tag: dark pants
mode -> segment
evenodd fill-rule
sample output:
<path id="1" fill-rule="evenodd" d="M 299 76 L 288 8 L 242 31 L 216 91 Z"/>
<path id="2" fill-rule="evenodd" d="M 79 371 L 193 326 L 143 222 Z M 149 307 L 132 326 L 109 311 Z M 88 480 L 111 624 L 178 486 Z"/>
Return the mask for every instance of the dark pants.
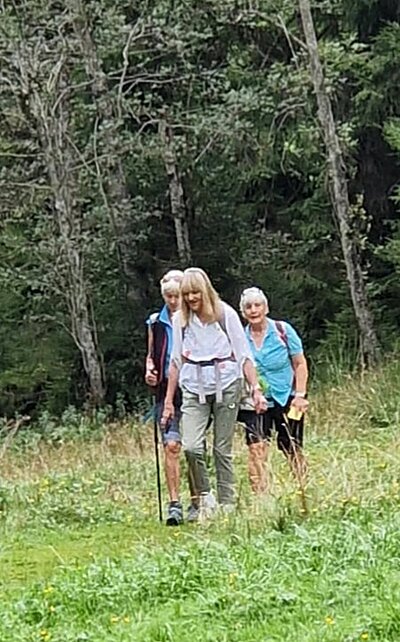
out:
<path id="1" fill-rule="evenodd" d="M 277 447 L 286 454 L 293 454 L 295 450 L 303 447 L 304 419 L 304 414 L 300 420 L 289 419 L 287 416 L 293 397 L 290 397 L 285 407 L 278 404 L 274 401 L 274 406 L 269 408 L 265 413 L 258 415 L 253 410 L 239 410 L 238 417 L 238 421 L 245 424 L 246 435 L 245 436 L 247 445 L 264 441 L 271 442 L 274 428 L 277 433 Z"/>

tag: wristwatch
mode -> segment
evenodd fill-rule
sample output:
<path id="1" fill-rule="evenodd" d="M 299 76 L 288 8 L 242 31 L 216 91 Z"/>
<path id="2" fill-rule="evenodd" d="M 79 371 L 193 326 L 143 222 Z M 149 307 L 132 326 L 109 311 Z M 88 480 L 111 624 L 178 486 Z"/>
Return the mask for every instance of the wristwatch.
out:
<path id="1" fill-rule="evenodd" d="M 295 397 L 301 398 L 305 398 L 306 397 L 306 393 L 304 392 L 295 392 Z"/>

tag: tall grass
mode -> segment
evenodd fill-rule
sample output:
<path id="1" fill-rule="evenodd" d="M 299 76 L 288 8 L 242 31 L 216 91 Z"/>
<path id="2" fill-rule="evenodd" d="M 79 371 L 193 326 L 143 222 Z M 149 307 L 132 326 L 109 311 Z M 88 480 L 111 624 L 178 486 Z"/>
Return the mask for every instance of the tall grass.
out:
<path id="1" fill-rule="evenodd" d="M 238 501 L 236 513 L 197 526 L 169 529 L 157 523 L 154 462 L 151 428 L 132 421 L 107 426 L 100 422 L 92 433 L 82 417 L 79 432 L 75 431 L 78 419 L 16 436 L 3 455 L 0 488 L 0 638 L 2 642 L 51 640 L 58 642 L 92 641 L 184 642 L 191 640 L 226 642 L 274 641 L 305 642 L 369 640 L 399 642 L 400 632 L 398 531 L 400 527 L 399 490 L 400 367 L 394 358 L 375 372 L 356 377 L 347 375 L 313 391 L 306 433 L 306 449 L 311 471 L 306 489 L 307 513 L 303 507 L 299 490 L 282 456 L 274 448 L 271 460 L 272 491 L 264 500 L 253 501 L 248 486 L 242 429 L 238 427 L 235 444 Z"/>

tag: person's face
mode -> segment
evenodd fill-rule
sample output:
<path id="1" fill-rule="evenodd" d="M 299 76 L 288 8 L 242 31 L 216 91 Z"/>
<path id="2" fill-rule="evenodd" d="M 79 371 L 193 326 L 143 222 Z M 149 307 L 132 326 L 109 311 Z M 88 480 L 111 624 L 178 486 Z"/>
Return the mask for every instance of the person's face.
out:
<path id="1" fill-rule="evenodd" d="M 201 311 L 203 303 L 202 293 L 199 291 L 190 290 L 183 295 L 187 304 L 192 312 L 198 313 Z"/>
<path id="2" fill-rule="evenodd" d="M 168 308 L 171 313 L 175 313 L 178 310 L 180 301 L 179 293 L 177 292 L 166 292 L 163 296 L 165 302 Z"/>
<path id="3" fill-rule="evenodd" d="M 247 303 L 244 308 L 244 315 L 246 319 L 250 325 L 254 325 L 262 323 L 268 311 L 266 306 L 264 302 L 255 300 L 255 301 Z"/>

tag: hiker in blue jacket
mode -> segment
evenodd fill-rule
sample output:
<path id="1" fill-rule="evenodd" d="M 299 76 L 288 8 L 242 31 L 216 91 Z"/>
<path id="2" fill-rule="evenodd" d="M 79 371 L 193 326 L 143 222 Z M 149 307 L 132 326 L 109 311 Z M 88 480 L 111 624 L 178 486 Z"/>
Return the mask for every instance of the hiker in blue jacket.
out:
<path id="1" fill-rule="evenodd" d="M 239 421 L 244 423 L 246 428 L 246 442 L 249 448 L 249 477 L 252 490 L 257 494 L 266 491 L 268 484 L 265 468 L 273 427 L 277 433 L 277 445 L 287 458 L 295 475 L 300 482 L 304 482 L 306 471 L 306 461 L 302 451 L 304 423 L 304 414 L 307 410 L 309 403 L 306 398 L 308 373 L 307 363 L 300 337 L 289 323 L 274 320 L 268 317 L 269 310 L 267 298 L 262 290 L 254 287 L 243 290 L 240 301 L 240 310 L 248 324 L 245 333 L 255 361 L 259 383 L 268 403 L 267 411 L 257 417 L 250 399 L 242 401 L 238 417 Z"/>
<path id="2" fill-rule="evenodd" d="M 148 336 L 148 346 L 146 360 L 145 382 L 153 389 L 156 403 L 155 409 L 157 421 L 161 429 L 162 442 L 164 447 L 165 476 L 170 500 L 166 523 L 170 526 L 175 526 L 181 524 L 183 520 L 183 512 L 179 497 L 181 437 L 179 427 L 181 399 L 180 389 L 177 389 L 173 400 L 175 411 L 173 419 L 165 426 L 161 426 L 160 422 L 168 381 L 168 375 L 172 345 L 172 316 L 178 310 L 180 303 L 180 286 L 183 276 L 183 272 L 179 270 L 171 270 L 163 276 L 160 282 L 162 296 L 165 304 L 159 313 L 153 313 L 147 320 Z"/>

